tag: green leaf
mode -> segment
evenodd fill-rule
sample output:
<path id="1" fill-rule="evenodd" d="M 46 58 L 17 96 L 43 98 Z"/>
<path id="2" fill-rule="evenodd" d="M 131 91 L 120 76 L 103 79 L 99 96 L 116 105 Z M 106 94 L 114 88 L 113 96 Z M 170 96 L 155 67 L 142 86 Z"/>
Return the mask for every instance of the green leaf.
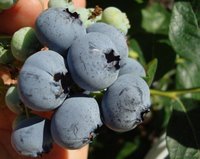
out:
<path id="1" fill-rule="evenodd" d="M 199 116 L 200 112 L 199 101 L 197 101 L 186 99 L 181 99 L 183 100 L 177 99 L 173 104 L 174 109 L 170 120 L 168 125 L 167 132 L 167 145 L 169 152 L 170 158 L 175 159 L 200 159 L 200 126 L 199 122 L 200 118 Z"/>
<path id="2" fill-rule="evenodd" d="M 176 2 L 173 8 L 171 20 L 169 30 L 169 38 L 173 47 L 178 55 L 180 55 L 182 59 L 183 58 L 199 63 L 200 49 L 200 31 L 197 20 L 191 5 L 189 2 Z"/>
<path id="3" fill-rule="evenodd" d="M 11 49 L 4 49 L 0 44 L 0 64 L 8 64 L 12 62 L 13 62 L 14 58 L 12 54 Z"/>
<path id="4" fill-rule="evenodd" d="M 142 51 L 138 43 L 135 39 L 132 39 L 129 41 L 130 49 L 134 51 L 134 53 L 136 53 L 141 64 L 144 65 L 146 64 L 146 62 Z M 129 56 L 132 57 L 131 52 L 129 52 Z"/>
<path id="5" fill-rule="evenodd" d="M 176 82 L 176 88 L 182 89 L 187 88 L 200 87 L 200 76 L 199 72 L 200 68 L 200 62 L 199 58 L 200 54 L 200 29 L 198 26 L 197 20 L 192 8 L 191 3 L 187 2 L 177 2 L 174 6 L 172 13 L 171 23 L 170 24 L 169 37 L 172 45 L 176 52 L 183 60 L 176 60 L 181 62 L 182 63 L 178 63 L 177 67 Z M 200 93 L 195 93 L 197 94 L 189 94 L 186 96 L 192 98 L 196 99 L 200 99 Z"/>
<path id="6" fill-rule="evenodd" d="M 12 37 L 10 36 L 5 36 L 1 35 L 0 38 L 0 64 L 6 64 L 11 63 L 14 59 L 13 55 L 12 54 L 10 45 Z"/>
<path id="7" fill-rule="evenodd" d="M 197 18 L 199 26 L 200 24 L 200 8 L 199 10 L 200 6 L 200 1 L 198 0 L 193 0 L 192 5 L 196 16 Z"/>
<path id="8" fill-rule="evenodd" d="M 145 78 L 146 81 L 149 86 L 152 84 L 154 77 L 156 73 L 158 62 L 158 60 L 156 59 L 154 59 L 147 64 L 147 69 L 146 70 L 147 76 Z"/>
<path id="9" fill-rule="evenodd" d="M 9 49 L 10 47 L 10 45 L 12 37 L 10 36 L 8 36 L 0 35 L 0 46 L 1 46 L 5 49 Z"/>
<path id="10" fill-rule="evenodd" d="M 164 34 L 164 35 L 168 34 L 169 25 L 170 19 L 171 14 L 160 4 L 158 3 L 153 3 L 152 5 L 142 10 L 142 25 L 143 29 L 144 29 L 148 32 L 156 34 Z"/>
<path id="11" fill-rule="evenodd" d="M 170 25 L 169 34 L 169 38 L 173 47 L 177 54 L 181 59 L 177 64 L 176 75 L 176 88 L 181 89 L 188 88 L 200 87 L 200 82 L 199 80 L 200 76 L 199 72 L 200 66 L 200 62 L 199 58 L 200 54 L 200 29 L 199 29 L 197 20 L 190 2 L 177 2 L 174 6 L 172 11 L 172 15 Z M 167 133 L 167 142 L 169 153 L 171 158 L 178 159 L 200 159 L 200 137 L 199 115 L 200 112 L 199 101 L 193 100 L 195 99 L 200 100 L 200 93 L 194 94 L 188 94 L 184 96 L 184 99 L 180 100 L 178 99 L 173 105 L 174 109 L 168 126 Z"/>

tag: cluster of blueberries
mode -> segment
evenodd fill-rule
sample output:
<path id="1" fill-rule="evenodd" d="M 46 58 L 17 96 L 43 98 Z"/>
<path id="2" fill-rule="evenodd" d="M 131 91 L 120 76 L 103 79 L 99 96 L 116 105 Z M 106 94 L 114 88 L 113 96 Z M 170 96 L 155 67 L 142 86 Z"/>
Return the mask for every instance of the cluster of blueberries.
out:
<path id="1" fill-rule="evenodd" d="M 42 13 L 36 20 L 35 29 L 37 37 L 41 43 L 49 48 L 49 50 L 40 51 L 27 58 L 19 74 L 17 88 L 21 100 L 26 107 L 35 111 L 55 111 L 50 119 L 46 119 L 39 116 L 33 116 L 19 122 L 15 127 L 11 138 L 12 144 L 16 151 L 23 155 L 36 157 L 50 150 L 53 142 L 65 148 L 72 149 L 78 149 L 91 142 L 98 133 L 97 129 L 104 125 L 110 129 L 117 132 L 125 132 L 133 129 L 142 122 L 144 113 L 148 112 L 151 104 L 149 87 L 143 78 L 147 75 L 142 65 L 137 61 L 128 57 L 128 47 L 125 35 L 114 27 L 105 23 L 97 22 L 85 28 L 76 12 L 72 13 L 68 9 L 58 8 L 49 8 Z M 101 95 L 101 101 L 94 98 L 98 95 Z"/>

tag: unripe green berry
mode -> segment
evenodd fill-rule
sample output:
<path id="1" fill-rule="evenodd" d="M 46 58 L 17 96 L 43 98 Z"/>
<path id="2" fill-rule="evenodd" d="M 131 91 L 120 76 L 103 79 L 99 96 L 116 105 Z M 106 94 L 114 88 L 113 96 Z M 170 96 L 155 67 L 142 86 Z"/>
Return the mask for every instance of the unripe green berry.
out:
<path id="1" fill-rule="evenodd" d="M 104 9 L 102 15 L 101 21 L 114 26 L 115 27 L 125 34 L 127 34 L 129 27 L 130 29 L 130 24 L 126 14 L 127 13 L 123 13 L 122 11 L 115 7 L 108 7 Z"/>
<path id="2" fill-rule="evenodd" d="M 12 53 L 15 58 L 20 61 L 25 61 L 29 56 L 38 51 L 42 48 L 42 47 L 39 41 L 36 36 L 35 31 L 32 27 L 24 27 L 15 32 L 12 38 L 11 43 L 11 47 Z"/>
<path id="3" fill-rule="evenodd" d="M 4 10 L 7 9 L 11 8 L 18 0 L 0 0 L 0 9 Z"/>
<path id="4" fill-rule="evenodd" d="M 19 114 L 23 112 L 24 110 L 24 108 L 20 99 L 18 93 L 16 86 L 11 86 L 7 91 L 7 92 L 5 96 L 5 101 L 8 108 L 13 112 L 17 114 Z"/>
<path id="5" fill-rule="evenodd" d="M 49 0 L 48 4 L 48 8 L 67 8 L 70 10 L 68 11 L 73 11 L 75 8 L 72 2 L 69 2 L 69 0 Z"/>

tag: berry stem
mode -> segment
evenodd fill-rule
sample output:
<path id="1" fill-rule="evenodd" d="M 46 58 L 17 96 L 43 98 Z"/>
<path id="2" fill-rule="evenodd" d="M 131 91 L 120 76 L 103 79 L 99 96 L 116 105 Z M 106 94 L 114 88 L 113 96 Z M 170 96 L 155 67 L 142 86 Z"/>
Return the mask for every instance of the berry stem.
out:
<path id="1" fill-rule="evenodd" d="M 27 107 L 25 106 L 24 106 L 26 117 L 28 120 L 30 118 L 29 111 Z"/>
<path id="2" fill-rule="evenodd" d="M 0 39 L 1 41 L 4 40 L 9 40 L 13 37 L 12 36 L 4 35 L 0 35 Z"/>
<path id="3" fill-rule="evenodd" d="M 102 98 L 104 93 L 102 92 L 104 91 L 99 91 L 95 92 L 91 92 L 90 95 L 90 96 L 94 98 L 98 101 L 99 99 L 99 102 Z"/>

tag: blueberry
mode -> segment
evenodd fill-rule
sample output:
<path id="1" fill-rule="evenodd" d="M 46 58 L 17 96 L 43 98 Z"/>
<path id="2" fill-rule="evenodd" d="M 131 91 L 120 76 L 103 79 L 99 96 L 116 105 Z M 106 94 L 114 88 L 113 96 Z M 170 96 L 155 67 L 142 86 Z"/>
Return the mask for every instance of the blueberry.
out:
<path id="1" fill-rule="evenodd" d="M 31 55 L 40 50 L 41 50 L 42 47 L 40 42 L 39 41 L 36 36 L 35 30 L 31 27 L 22 27 L 13 34 L 11 42 L 11 48 L 13 56 L 18 60 L 23 62 Z"/>
<path id="2" fill-rule="evenodd" d="M 11 8 L 14 4 L 15 6 L 15 3 L 18 1 L 16 0 L 4 0 L 0 1 L 0 11 L 1 9 L 4 10 Z"/>
<path id="3" fill-rule="evenodd" d="M 121 68 L 120 66 L 119 76 L 125 74 L 133 73 L 133 74 L 141 77 L 145 77 L 146 75 L 146 73 L 144 67 L 136 60 L 132 58 L 128 58 L 130 57 L 126 58 L 123 58 L 120 62 L 120 64 Z"/>
<path id="4" fill-rule="evenodd" d="M 105 35 L 101 33 L 94 32 L 90 32 L 92 33 L 89 33 L 85 36 L 76 39 L 70 48 L 68 54 L 67 58 L 67 62 L 69 69 L 69 70 L 74 81 L 82 88 L 86 90 L 92 91 L 101 90 L 108 87 L 110 85 L 116 80 L 118 75 L 120 66 L 119 65 L 120 57 L 114 45 L 110 39 Z"/>
<path id="5" fill-rule="evenodd" d="M 136 126 L 142 122 L 144 113 L 148 112 L 149 111 L 151 102 L 150 101 L 150 92 L 149 88 L 147 84 L 141 77 L 133 75 L 134 74 L 124 74 L 126 75 L 119 76 L 119 77 L 106 91 L 106 92 L 103 97 L 101 106 L 100 108 L 102 116 L 103 123 L 108 127 L 113 130 L 119 132 L 124 132 L 129 131 L 136 127 Z"/>
<path id="6" fill-rule="evenodd" d="M 52 118 L 51 127 L 52 136 L 55 142 L 65 148 L 72 149 L 77 149 L 82 147 L 89 143 L 94 139 L 97 134 L 96 133 L 96 129 L 98 129 L 102 124 L 100 117 L 99 107 L 95 99 L 90 97 L 70 97 L 72 98 L 67 98 L 64 103 L 60 106 L 53 116 Z"/>
<path id="7" fill-rule="evenodd" d="M 42 44 L 59 53 L 63 55 L 65 54 L 66 50 L 70 47 L 72 43 L 77 37 L 82 36 L 86 34 L 86 30 L 82 24 L 82 23 L 79 18 L 79 16 L 76 12 L 72 13 L 68 9 L 54 8 L 49 8 L 40 14 L 36 21 L 35 27 L 36 31 L 36 34 L 38 38 Z"/>
<path id="8" fill-rule="evenodd" d="M 120 9 L 113 6 L 109 7 L 107 7 L 103 10 L 102 15 L 101 22 L 104 22 L 113 26 L 120 30 L 122 33 L 126 35 L 128 33 L 128 29 L 130 29 L 130 23 L 126 13 L 121 11 Z"/>
<path id="9" fill-rule="evenodd" d="M 34 110 L 41 111 L 46 111 L 54 109 L 61 105 L 68 94 L 67 75 L 67 69 L 66 69 L 63 57 L 57 53 L 53 51 L 48 50 L 46 51 L 40 51 L 35 54 L 34 54 L 27 59 L 24 64 L 19 74 L 18 83 L 18 90 L 20 98 L 25 105 L 30 108 Z"/>
<path id="10" fill-rule="evenodd" d="M 87 28 L 87 31 L 88 33 L 93 32 L 97 32 L 102 33 L 109 37 L 115 45 L 118 52 L 122 59 L 123 58 L 128 57 L 128 48 L 125 36 L 117 29 L 113 26 L 102 22 L 99 22 L 95 23 L 91 25 Z"/>
<path id="11" fill-rule="evenodd" d="M 17 88 L 16 86 L 10 86 L 6 93 L 5 98 L 5 100 L 6 104 L 11 111 L 17 114 L 19 114 L 23 112 L 24 110 L 24 108 L 21 101 L 18 93 Z"/>
<path id="12" fill-rule="evenodd" d="M 11 135 L 11 142 L 13 147 L 16 151 L 22 155 L 26 156 L 35 157 L 41 156 L 44 152 L 45 153 L 49 152 L 52 147 L 52 141 L 50 129 L 50 121 L 37 116 L 38 117 L 34 117 L 23 120 L 19 123 L 18 124 L 14 130 Z"/>

